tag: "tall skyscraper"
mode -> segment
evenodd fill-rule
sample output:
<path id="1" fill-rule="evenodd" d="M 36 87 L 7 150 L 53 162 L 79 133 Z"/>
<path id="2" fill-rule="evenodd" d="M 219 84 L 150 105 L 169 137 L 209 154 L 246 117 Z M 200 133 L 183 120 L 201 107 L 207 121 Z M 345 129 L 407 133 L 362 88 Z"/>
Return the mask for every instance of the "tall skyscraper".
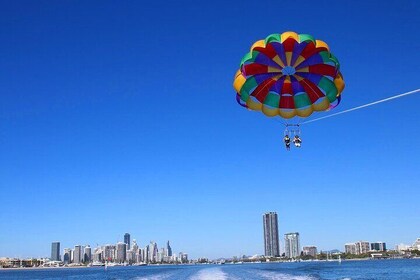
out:
<path id="1" fill-rule="evenodd" d="M 125 243 L 119 242 L 116 246 L 116 262 L 121 263 L 125 262 L 126 260 L 126 251 L 127 247 Z"/>
<path id="2" fill-rule="evenodd" d="M 108 244 L 108 245 L 103 246 L 103 250 L 102 248 L 103 254 L 103 259 L 108 262 L 114 261 L 115 259 L 115 255 L 116 247 L 117 246 Z"/>
<path id="3" fill-rule="evenodd" d="M 129 233 L 125 233 L 124 238 L 124 243 L 127 244 L 127 250 L 130 250 L 130 235 Z"/>
<path id="4" fill-rule="evenodd" d="M 158 246 L 156 242 L 151 241 L 149 245 L 149 258 L 150 262 L 155 262 L 157 261 L 158 253 Z"/>
<path id="5" fill-rule="evenodd" d="M 277 213 L 275 212 L 268 212 L 263 215 L 264 240 L 265 256 L 279 257 L 280 255 L 279 237 L 278 230 L 278 220 Z"/>
<path id="6" fill-rule="evenodd" d="M 75 245 L 74 249 L 73 258 L 73 262 L 77 264 L 82 262 L 82 250 L 81 245 Z"/>
<path id="7" fill-rule="evenodd" d="M 52 242 L 51 249 L 51 260 L 54 261 L 60 261 L 60 242 Z"/>
<path id="8" fill-rule="evenodd" d="M 132 248 L 133 252 L 138 253 L 139 247 L 137 244 L 136 239 L 134 239 L 133 242 Z"/>
<path id="9" fill-rule="evenodd" d="M 88 245 L 84 248 L 83 261 L 83 262 L 87 263 L 91 261 L 92 259 L 92 251 L 90 245 Z"/>
<path id="10" fill-rule="evenodd" d="M 71 251 L 73 251 L 69 248 L 65 248 L 64 250 L 63 259 L 64 264 L 68 264 L 71 263 Z"/>
<path id="11" fill-rule="evenodd" d="M 295 258 L 299 256 L 300 256 L 300 246 L 299 233 L 297 232 L 293 233 L 289 233 L 285 234 L 285 253 L 286 257 L 291 258 Z"/>
<path id="12" fill-rule="evenodd" d="M 170 245 L 169 241 L 168 239 L 166 246 L 166 252 L 167 256 L 171 257 L 172 255 L 172 249 Z"/>

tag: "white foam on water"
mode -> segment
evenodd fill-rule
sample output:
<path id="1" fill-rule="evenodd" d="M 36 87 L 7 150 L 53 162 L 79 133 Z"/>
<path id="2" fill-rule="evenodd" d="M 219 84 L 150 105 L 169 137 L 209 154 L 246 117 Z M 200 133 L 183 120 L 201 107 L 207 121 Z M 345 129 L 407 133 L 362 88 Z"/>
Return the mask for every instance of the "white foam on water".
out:
<path id="1" fill-rule="evenodd" d="M 173 275 L 169 273 L 163 273 L 165 274 L 161 274 L 146 276 L 140 276 L 133 279 L 135 280 L 163 280 L 168 279 Z"/>
<path id="2" fill-rule="evenodd" d="M 207 268 L 199 271 L 188 279 L 191 280 L 227 280 L 227 274 L 224 272 L 223 272 L 221 268 Z"/>
<path id="3" fill-rule="evenodd" d="M 299 276 L 281 273 L 271 272 L 267 271 L 263 271 L 258 273 L 262 278 L 272 280 L 315 280 L 317 279 L 310 276 Z"/>

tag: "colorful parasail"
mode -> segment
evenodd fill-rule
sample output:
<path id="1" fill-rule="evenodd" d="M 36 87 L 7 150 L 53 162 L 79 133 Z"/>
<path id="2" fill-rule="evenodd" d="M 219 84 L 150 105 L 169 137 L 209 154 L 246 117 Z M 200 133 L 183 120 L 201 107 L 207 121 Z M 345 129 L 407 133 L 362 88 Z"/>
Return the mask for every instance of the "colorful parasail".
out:
<path id="1" fill-rule="evenodd" d="M 337 106 L 340 102 L 342 92 L 345 86 L 338 59 L 331 53 L 327 44 L 320 40 L 316 40 L 311 35 L 294 33 L 289 31 L 281 34 L 271 34 L 264 40 L 259 40 L 252 45 L 250 52 L 245 55 L 235 76 L 233 85 L 237 93 L 237 100 L 240 105 L 251 110 L 261 111 L 266 115 L 271 117 L 278 116 L 287 119 L 295 117 L 308 117 L 315 111 L 326 111 Z"/>

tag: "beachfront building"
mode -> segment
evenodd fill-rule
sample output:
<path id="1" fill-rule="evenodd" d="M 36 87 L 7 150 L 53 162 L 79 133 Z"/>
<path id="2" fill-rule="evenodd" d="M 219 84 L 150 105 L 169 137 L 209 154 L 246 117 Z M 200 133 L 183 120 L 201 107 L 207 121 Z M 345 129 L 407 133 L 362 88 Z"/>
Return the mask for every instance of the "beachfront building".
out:
<path id="1" fill-rule="evenodd" d="M 317 247 L 315 246 L 304 246 L 303 249 L 303 254 L 307 256 L 309 256 L 316 257 L 317 253 Z"/>
<path id="2" fill-rule="evenodd" d="M 126 244 L 127 248 L 127 250 L 130 250 L 130 235 L 129 233 L 125 233 L 124 238 L 124 243 Z"/>
<path id="3" fill-rule="evenodd" d="M 103 255 L 102 259 L 108 262 L 113 261 L 114 261 L 115 257 L 115 252 L 116 246 L 114 245 L 108 245 L 110 244 L 103 246 L 102 253 L 103 251 Z"/>
<path id="4" fill-rule="evenodd" d="M 356 246 L 356 254 L 365 254 L 369 252 L 370 248 L 370 243 L 366 241 L 357 241 L 359 242 L 355 242 Z"/>
<path id="5" fill-rule="evenodd" d="M 72 253 L 71 250 L 72 252 L 71 248 L 66 248 L 64 249 L 63 260 L 64 264 L 70 264 L 71 262 L 71 257 Z"/>
<path id="6" fill-rule="evenodd" d="M 354 243 L 346 243 L 345 246 L 345 253 L 347 254 L 351 254 L 356 255 L 356 244 Z"/>
<path id="7" fill-rule="evenodd" d="M 293 233 L 289 233 L 285 234 L 285 253 L 286 257 L 291 258 L 295 258 L 299 256 L 300 256 L 300 240 L 298 231 Z"/>
<path id="8" fill-rule="evenodd" d="M 149 262 L 153 262 L 151 263 L 157 262 L 158 254 L 158 246 L 156 242 L 151 241 L 148 247 L 148 258 Z"/>
<path id="9" fill-rule="evenodd" d="M 52 242 L 51 249 L 51 261 L 60 261 L 60 242 Z"/>
<path id="10" fill-rule="evenodd" d="M 80 264 L 82 261 L 82 250 L 81 245 L 75 245 L 73 253 L 73 263 Z"/>
<path id="11" fill-rule="evenodd" d="M 386 243 L 384 242 L 374 242 L 370 244 L 370 247 L 371 251 L 386 251 Z"/>
<path id="12" fill-rule="evenodd" d="M 411 247 L 412 247 L 413 250 L 420 250 L 420 238 L 417 238 L 416 240 Z"/>
<path id="13" fill-rule="evenodd" d="M 131 250 L 127 250 L 126 255 L 126 259 L 129 264 L 132 264 L 136 262 L 136 254 L 132 248 Z"/>
<path id="14" fill-rule="evenodd" d="M 132 247 L 133 252 L 138 253 L 139 247 L 137 244 L 136 239 L 133 239 L 133 243 L 131 249 Z"/>
<path id="15" fill-rule="evenodd" d="M 168 239 L 166 246 L 166 251 L 167 255 L 165 256 L 170 257 L 172 256 L 172 248 L 171 248 L 169 240 Z"/>
<path id="16" fill-rule="evenodd" d="M 189 254 L 180 252 L 179 255 L 179 259 L 181 263 L 188 263 L 188 255 Z"/>
<path id="17" fill-rule="evenodd" d="M 90 245 L 88 245 L 84 248 L 83 261 L 85 263 L 87 263 L 91 262 L 92 258 L 92 251 Z"/>
<path id="18" fill-rule="evenodd" d="M 263 215 L 263 222 L 264 238 L 264 242 L 265 256 L 278 257 L 280 256 L 279 236 L 278 231 L 278 217 L 276 212 L 268 212 L 264 214 Z"/>
<path id="19" fill-rule="evenodd" d="M 100 247 L 96 247 L 98 248 L 95 248 L 92 258 L 93 262 L 102 262 L 103 251 L 102 250 Z"/>
<path id="20" fill-rule="evenodd" d="M 412 248 L 410 246 L 402 243 L 400 244 L 399 244 L 395 246 L 395 250 L 399 252 L 400 253 L 402 253 L 406 251 L 408 251 Z"/>
<path id="21" fill-rule="evenodd" d="M 118 242 L 116 246 L 116 257 L 115 261 L 118 263 L 124 263 L 126 260 L 126 253 L 127 248 L 126 243 L 120 242 Z"/>
<path id="22" fill-rule="evenodd" d="M 370 243 L 366 241 L 357 241 L 359 242 L 349 243 L 345 244 L 345 253 L 357 255 L 364 254 L 368 253 L 370 249 Z"/>

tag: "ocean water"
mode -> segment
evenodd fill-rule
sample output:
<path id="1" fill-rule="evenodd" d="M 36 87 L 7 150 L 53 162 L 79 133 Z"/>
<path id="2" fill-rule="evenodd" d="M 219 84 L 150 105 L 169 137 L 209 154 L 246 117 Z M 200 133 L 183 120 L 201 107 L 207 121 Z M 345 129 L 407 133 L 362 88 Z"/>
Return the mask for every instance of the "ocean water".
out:
<path id="1" fill-rule="evenodd" d="M 84 268 L 68 268 L 25 270 L 0 270 L 0 279 L 46 279 L 51 280 L 68 279 L 77 280 L 81 279 L 132 280 L 235 280 L 306 280 L 384 280 L 392 279 L 399 280 L 420 280 L 420 259 L 413 259 L 409 260 L 380 260 L 358 261 L 329 262 L 274 263 L 251 264 L 201 265 L 155 266 L 129 267 L 109 267 L 106 271 L 104 267 Z"/>

